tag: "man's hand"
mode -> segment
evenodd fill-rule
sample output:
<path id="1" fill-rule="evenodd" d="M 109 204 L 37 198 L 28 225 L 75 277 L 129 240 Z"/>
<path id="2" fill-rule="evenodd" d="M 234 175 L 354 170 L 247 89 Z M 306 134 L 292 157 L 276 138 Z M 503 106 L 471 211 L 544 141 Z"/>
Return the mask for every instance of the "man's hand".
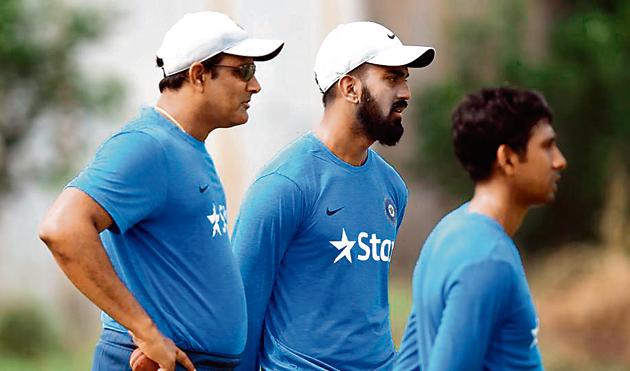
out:
<path id="1" fill-rule="evenodd" d="M 159 366 L 159 370 L 168 371 L 174 371 L 177 362 L 184 366 L 189 371 L 195 371 L 195 367 L 186 354 L 174 344 L 172 340 L 165 337 L 154 327 L 149 335 L 141 337 L 136 335 L 130 331 L 132 337 L 134 342 L 139 348 L 134 352 L 130 358 L 130 365 L 133 371 L 146 362 L 144 357 L 155 362 Z"/>
<path id="2" fill-rule="evenodd" d="M 129 364 L 132 370 L 133 371 L 159 371 L 159 365 L 152 360 L 147 357 L 138 347 L 132 353 L 129 360 Z"/>

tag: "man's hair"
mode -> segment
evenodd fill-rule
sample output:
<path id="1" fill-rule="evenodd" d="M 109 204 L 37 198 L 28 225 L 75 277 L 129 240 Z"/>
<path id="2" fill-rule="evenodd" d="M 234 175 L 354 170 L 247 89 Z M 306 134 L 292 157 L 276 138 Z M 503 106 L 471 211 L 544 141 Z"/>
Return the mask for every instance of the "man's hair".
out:
<path id="1" fill-rule="evenodd" d="M 508 86 L 494 88 L 486 88 L 466 96 L 452 114 L 452 130 L 455 154 L 474 182 L 488 179 L 491 175 L 496 158 L 496 152 L 500 145 L 504 144 L 508 146 L 520 156 L 525 155 L 532 129 L 542 118 L 552 122 L 552 113 L 543 96 L 539 92 Z"/>
<path id="2" fill-rule="evenodd" d="M 323 95 L 322 97 L 322 101 L 324 108 L 333 101 L 337 96 L 336 88 L 338 80 L 335 83 L 331 85 Z M 365 66 L 368 64 L 364 63 L 347 73 L 347 75 L 352 75 L 358 78 L 363 78 L 366 70 Z"/>
<path id="3" fill-rule="evenodd" d="M 165 89 L 175 90 L 176 91 L 180 89 L 188 78 L 188 73 L 189 69 L 188 68 L 185 70 L 177 73 L 163 78 L 159 83 L 159 90 L 161 94 Z M 201 62 L 205 70 L 209 71 L 212 79 L 216 78 L 215 68 L 214 70 L 212 65 L 218 64 L 222 59 L 224 55 L 223 53 L 220 53 L 206 60 Z M 156 57 L 156 64 L 159 68 L 163 66 L 163 62 L 161 58 Z"/>
<path id="4" fill-rule="evenodd" d="M 336 90 L 336 86 L 337 84 L 335 83 L 323 94 L 322 99 L 322 103 L 325 109 L 330 102 L 331 102 L 335 99 L 337 95 Z"/>

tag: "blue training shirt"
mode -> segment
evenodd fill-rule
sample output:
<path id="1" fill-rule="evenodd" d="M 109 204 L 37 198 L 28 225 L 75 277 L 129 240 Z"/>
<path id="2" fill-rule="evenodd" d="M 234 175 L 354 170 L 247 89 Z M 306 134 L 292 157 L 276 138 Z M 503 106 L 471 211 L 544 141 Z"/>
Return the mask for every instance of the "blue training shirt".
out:
<path id="1" fill-rule="evenodd" d="M 308 133 L 279 154 L 260 174 L 248 191 L 233 233 L 233 245 L 245 284 L 248 312 L 248 340 L 239 370 L 255 370 L 259 361 L 265 370 L 391 370 L 395 354 L 391 335 L 388 300 L 388 273 L 396 237 L 406 207 L 407 191 L 401 176 L 376 153 L 370 149 L 363 166 L 351 166 L 334 155 L 312 133 Z"/>
<path id="2" fill-rule="evenodd" d="M 114 225 L 101 233 L 102 242 L 116 272 L 120 278 L 153 320 L 161 332 L 182 348 L 216 355 L 218 360 L 232 361 L 239 358 L 245 344 L 246 328 L 246 308 L 242 283 L 229 241 L 224 192 L 212 160 L 203 143 L 190 136 L 168 121 L 152 108 L 144 108 L 139 117 L 105 142 L 97 152 L 93 161 L 67 186 L 78 188 L 92 198 L 107 211 L 114 221 Z M 123 332 L 127 330 L 103 312 L 102 317 L 104 327 Z"/>
<path id="3" fill-rule="evenodd" d="M 542 370 L 542 363 L 537 345 L 538 321 L 519 253 L 513 242 L 498 222 L 487 216 L 469 211 L 468 202 L 443 218 L 429 236 L 422 249 L 413 276 L 413 305 L 396 363 L 396 370 L 444 371 L 449 370 Z"/>

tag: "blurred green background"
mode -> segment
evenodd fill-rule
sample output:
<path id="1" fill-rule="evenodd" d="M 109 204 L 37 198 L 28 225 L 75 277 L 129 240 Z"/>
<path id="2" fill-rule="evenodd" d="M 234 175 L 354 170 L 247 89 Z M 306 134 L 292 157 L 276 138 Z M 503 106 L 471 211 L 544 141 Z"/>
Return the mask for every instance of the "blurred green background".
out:
<path id="1" fill-rule="evenodd" d="M 392 264 L 390 297 L 394 341 L 399 343 L 411 303 L 410 277 L 422 242 L 439 217 L 468 198 L 472 186 L 457 163 L 450 142 L 450 112 L 465 93 L 486 86 L 513 84 L 540 90 L 547 98 L 554 112 L 554 122 L 560 147 L 569 161 L 554 204 L 531 211 L 517 237 L 541 321 L 540 346 L 547 370 L 630 370 L 630 218 L 630 180 L 630 2 L 620 0 L 598 1 L 452 0 L 381 2 L 329 0 L 303 2 L 322 11 L 314 21 L 326 32 L 337 23 L 355 18 L 378 20 L 397 32 L 405 42 L 436 46 L 437 61 L 425 72 L 412 72 L 413 98 L 406 122 L 407 133 L 399 148 L 378 148 L 402 173 L 410 189 L 410 202 Z M 3 0 L 0 4 L 0 200 L 0 209 L 8 210 L 9 201 L 16 203 L 26 183 L 48 192 L 50 201 L 68 179 L 80 169 L 94 149 L 94 138 L 102 139 L 126 119 L 120 106 L 125 102 L 135 70 L 130 68 L 119 74 L 83 63 L 85 48 L 105 47 L 112 34 L 124 38 L 117 25 L 125 20 L 125 12 L 139 12 L 149 19 L 152 11 L 130 7 L 122 12 L 113 9 L 107 1 L 85 6 L 78 1 L 48 0 Z M 0 370 L 89 370 L 91 354 L 99 327 L 97 311 L 66 282 L 57 288 L 64 295 L 21 294 L 19 284 L 0 292 Z M 184 1 L 177 12 L 227 8 L 245 14 L 249 1 L 243 0 L 230 7 L 223 1 Z M 0 270 L 15 264 L 15 255 L 0 240 Z M 269 7 L 281 12 L 293 6 L 298 15 L 301 7 L 271 0 Z M 292 55 L 304 65 L 306 75 L 313 61 L 302 55 Z M 5 232 L 20 221 L 4 215 Z M 23 259 L 23 271 L 40 269 Z M 45 153 L 27 162 L 24 153 Z M 315 49 L 323 36 L 310 39 Z M 110 119 L 104 130 L 98 118 Z M 154 86 L 157 81 L 142 80 L 142 84 Z M 56 270 L 51 256 L 47 264 Z M 152 35 L 158 42 L 163 33 Z M 295 16 L 286 23 L 296 24 Z"/>

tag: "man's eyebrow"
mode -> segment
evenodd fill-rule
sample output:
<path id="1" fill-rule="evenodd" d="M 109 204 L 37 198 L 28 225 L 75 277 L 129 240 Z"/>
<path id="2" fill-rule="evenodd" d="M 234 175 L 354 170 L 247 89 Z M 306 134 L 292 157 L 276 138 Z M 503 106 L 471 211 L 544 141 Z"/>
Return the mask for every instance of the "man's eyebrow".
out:
<path id="1" fill-rule="evenodd" d="M 552 144 L 556 142 L 556 137 L 557 136 L 553 135 L 547 138 L 543 141 L 543 145 L 548 145 Z"/>
<path id="2" fill-rule="evenodd" d="M 403 77 L 405 78 L 409 77 L 409 72 L 401 68 L 393 68 L 388 70 L 388 73 L 390 73 L 399 77 Z"/>

